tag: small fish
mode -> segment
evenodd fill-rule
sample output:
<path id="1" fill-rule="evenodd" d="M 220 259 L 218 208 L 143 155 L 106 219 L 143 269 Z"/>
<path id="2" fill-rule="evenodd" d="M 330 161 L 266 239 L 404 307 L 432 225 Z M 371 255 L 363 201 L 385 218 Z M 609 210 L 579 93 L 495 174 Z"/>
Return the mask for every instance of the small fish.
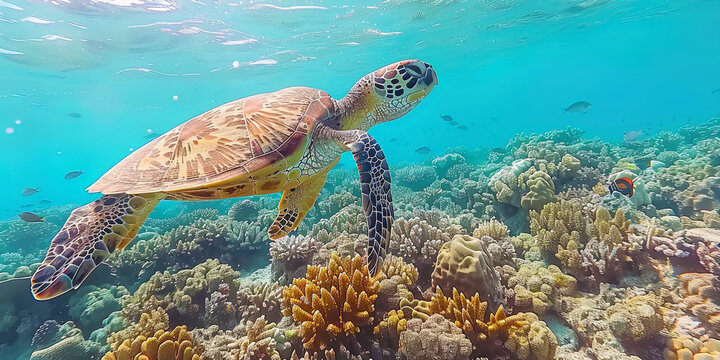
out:
<path id="1" fill-rule="evenodd" d="M 417 11 L 411 15 L 411 20 L 423 20 L 425 17 L 424 13 L 421 11 Z"/>
<path id="2" fill-rule="evenodd" d="M 33 204 L 23 204 L 25 205 L 21 205 L 20 208 L 28 208 L 36 206 Z"/>
<path id="3" fill-rule="evenodd" d="M 579 101 L 572 104 L 563 110 L 566 112 L 573 113 L 585 113 L 591 108 L 592 104 L 589 103 L 584 101 Z"/>
<path id="4" fill-rule="evenodd" d="M 70 180 L 74 179 L 78 177 L 84 173 L 85 172 L 81 170 L 79 171 L 72 171 L 67 173 L 64 177 L 65 180 Z"/>
<path id="5" fill-rule="evenodd" d="M 644 133 L 642 130 L 636 131 L 637 130 L 633 130 L 626 132 L 623 137 L 625 141 L 632 141 L 645 134 Z"/>
<path id="6" fill-rule="evenodd" d="M 650 160 L 648 164 L 648 167 L 654 169 L 652 170 L 656 170 L 663 167 L 666 167 L 666 164 L 660 161 L 656 160 Z"/>
<path id="7" fill-rule="evenodd" d="M 432 151 L 431 150 L 430 148 L 426 146 L 423 146 L 416 149 L 415 148 L 415 152 L 419 154 L 428 154 Z"/>
<path id="8" fill-rule="evenodd" d="M 711 92 L 711 94 L 713 94 L 720 93 L 720 88 L 717 89 Z"/>
<path id="9" fill-rule="evenodd" d="M 450 122 L 448 121 L 452 121 L 454 120 L 452 116 L 448 115 L 442 115 L 440 116 L 442 120 L 446 121 Z"/>
<path id="10" fill-rule="evenodd" d="M 447 123 L 450 124 L 448 125 L 454 126 L 458 124 L 458 122 L 456 121 L 451 121 Z"/>
<path id="11" fill-rule="evenodd" d="M 40 201 L 40 204 L 47 205 L 47 204 L 51 204 L 52 202 L 52 201 L 44 199 Z"/>
<path id="12" fill-rule="evenodd" d="M 457 128 L 464 131 L 469 130 L 469 128 L 467 126 L 463 125 L 459 125 Z"/>
<path id="13" fill-rule="evenodd" d="M 74 112 L 69 112 L 71 113 L 67 113 L 67 116 L 74 118 L 81 118 L 82 116 L 81 114 Z"/>
<path id="14" fill-rule="evenodd" d="M 490 151 L 493 152 L 502 154 L 506 154 L 507 153 L 506 149 L 498 147 L 494 148 Z"/>
<path id="15" fill-rule="evenodd" d="M 25 188 L 22 193 L 22 195 L 27 197 L 28 196 L 34 195 L 35 193 L 39 192 L 39 187 L 35 187 L 37 188 Z"/>
<path id="16" fill-rule="evenodd" d="M 160 135 L 157 133 L 151 132 L 144 136 L 144 138 L 148 139 L 152 139 L 157 137 Z"/>
<path id="17" fill-rule="evenodd" d="M 394 138 L 390 139 L 390 142 L 394 142 L 397 141 L 397 138 Z"/>
<path id="18" fill-rule="evenodd" d="M 634 184 L 632 179 L 625 177 L 616 180 L 610 183 L 608 187 L 610 193 L 618 192 L 630 198 L 634 195 Z"/>
<path id="19" fill-rule="evenodd" d="M 36 222 L 44 222 L 46 218 L 42 217 L 41 217 L 34 213 L 30 212 L 22 212 L 17 215 L 23 220 L 23 221 L 31 223 Z"/>

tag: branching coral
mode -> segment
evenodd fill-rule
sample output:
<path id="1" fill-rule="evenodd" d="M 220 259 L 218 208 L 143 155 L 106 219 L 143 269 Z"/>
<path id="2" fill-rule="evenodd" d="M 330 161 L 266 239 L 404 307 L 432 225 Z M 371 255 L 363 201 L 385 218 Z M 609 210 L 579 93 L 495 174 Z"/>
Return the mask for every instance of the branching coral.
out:
<path id="1" fill-rule="evenodd" d="M 459 327 L 475 346 L 480 347 L 491 344 L 498 339 L 507 339 L 509 329 L 516 326 L 524 326 L 527 322 L 515 315 L 507 317 L 501 305 L 487 320 L 485 316 L 488 303 L 480 301 L 480 297 L 477 293 L 469 298 L 455 289 L 452 290 L 452 298 L 447 298 L 438 286 L 430 301 L 412 300 L 401 300 L 401 308 L 404 314 L 410 314 L 414 318 L 426 320 L 434 314 L 439 314 L 452 321 Z"/>
<path id="2" fill-rule="evenodd" d="M 499 221 L 492 217 L 489 221 L 485 221 L 480 224 L 477 228 L 473 230 L 473 237 L 480 239 L 484 236 L 488 236 L 496 240 L 501 240 L 509 236 L 509 228 L 503 223 Z"/>
<path id="3" fill-rule="evenodd" d="M 382 274 L 387 278 L 391 278 L 398 276 L 406 286 L 410 286 L 414 285 L 418 278 L 418 269 L 412 264 L 405 263 L 401 257 L 389 255 L 383 262 Z"/>
<path id="4" fill-rule="evenodd" d="M 489 300 L 493 308 L 500 304 L 504 296 L 498 275 L 483 242 L 478 239 L 465 235 L 456 235 L 451 241 L 447 243 L 440 249 L 432 276 L 433 285 L 450 292 L 454 287 L 468 296 L 477 292 L 485 299 Z"/>
<path id="5" fill-rule="evenodd" d="M 558 251 L 558 246 L 568 247 L 568 243 L 573 242 L 577 244 L 581 244 L 581 240 L 586 234 L 586 222 L 582 214 L 582 206 L 576 202 L 561 200 L 560 202 L 550 203 L 544 206 L 541 212 L 530 211 L 530 227 L 531 233 L 537 240 L 537 244 L 540 250 L 553 254 Z"/>
<path id="6" fill-rule="evenodd" d="M 166 312 L 160 306 L 159 308 L 150 310 L 141 314 L 138 321 L 125 328 L 110 335 L 107 340 L 113 350 L 117 350 L 122 343 L 127 339 L 131 339 L 143 335 L 147 336 L 155 333 L 157 331 L 169 329 L 169 318 Z"/>
<path id="7" fill-rule="evenodd" d="M 169 332 L 159 330 L 149 337 L 139 336 L 132 340 L 128 339 L 121 344 L 116 351 L 106 353 L 101 360 L 122 360 L 126 359 L 149 360 L 201 360 L 202 350 L 194 348 L 192 338 L 184 325 L 176 328 Z"/>
<path id="8" fill-rule="evenodd" d="M 283 291 L 283 315 L 292 316 L 295 321 L 301 324 L 300 334 L 303 339 L 303 346 L 310 351 L 328 349 L 337 338 L 358 333 L 361 326 L 366 326 L 370 324 L 379 285 L 376 279 L 370 277 L 363 258 L 359 256 L 343 258 L 334 255 L 326 267 L 309 266 L 305 278 L 295 279 L 292 284 Z"/>
<path id="9" fill-rule="evenodd" d="M 276 349 L 277 342 L 274 338 L 279 331 L 276 327 L 276 323 L 268 323 L 263 316 L 254 321 L 248 321 L 246 325 L 246 335 L 241 340 L 241 345 L 239 350 L 238 359 L 257 360 L 280 360 L 280 355 Z"/>
<path id="10" fill-rule="evenodd" d="M 283 288 L 277 282 L 272 284 L 261 282 L 256 282 L 242 285 L 237 293 L 237 307 L 240 318 L 249 321 L 253 321 L 263 315 L 270 321 L 280 321 L 280 305 L 282 301 L 282 296 Z"/>
<path id="11" fill-rule="evenodd" d="M 312 236 L 294 235 L 290 235 L 273 241 L 270 245 L 270 253 L 272 257 L 272 266 L 279 277 L 284 277 L 289 281 L 305 272 L 305 268 L 315 253 L 324 245 Z"/>
<path id="12" fill-rule="evenodd" d="M 440 229 L 428 223 L 428 221 L 416 217 L 410 219 L 398 218 L 392 226 L 391 248 L 392 252 L 417 265 L 421 271 L 428 266 L 434 264 L 439 250 L 445 243 L 451 241 L 451 236 Z"/>
<path id="13" fill-rule="evenodd" d="M 397 350 L 399 344 L 400 334 L 407 329 L 407 321 L 402 310 L 391 310 L 387 315 L 386 319 L 382 320 L 376 327 L 375 325 L 373 332 L 381 343 L 393 349 Z"/>

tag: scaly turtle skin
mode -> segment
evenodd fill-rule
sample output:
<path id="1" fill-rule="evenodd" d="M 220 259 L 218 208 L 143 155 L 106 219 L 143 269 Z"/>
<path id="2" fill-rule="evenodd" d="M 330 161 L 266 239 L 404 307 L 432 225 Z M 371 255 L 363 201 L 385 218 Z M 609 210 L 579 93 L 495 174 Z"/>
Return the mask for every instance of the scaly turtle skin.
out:
<path id="1" fill-rule="evenodd" d="M 135 236 L 148 215 L 160 200 L 208 200 L 283 192 L 277 217 L 267 230 L 270 239 L 278 239 L 296 228 L 313 205 L 325 182 L 328 171 L 338 163 L 341 153 L 352 151 L 360 174 L 363 209 L 368 221 L 369 235 L 367 262 L 371 274 L 376 274 L 386 253 L 393 219 L 389 169 L 380 145 L 366 132 L 373 125 L 398 118 L 412 110 L 437 84 L 436 74 L 430 65 L 418 60 L 406 60 L 389 65 L 361 78 L 342 100 L 334 100 L 324 91 L 303 87 L 286 88 L 272 93 L 255 95 L 227 103 L 191 119 L 143 146 L 116 165 L 87 189 L 104 194 L 100 199 L 74 210 L 59 233 L 54 237 L 44 260 L 31 279 L 33 295 L 38 299 L 49 299 L 78 287 L 94 268 L 116 250 L 124 248 Z"/>

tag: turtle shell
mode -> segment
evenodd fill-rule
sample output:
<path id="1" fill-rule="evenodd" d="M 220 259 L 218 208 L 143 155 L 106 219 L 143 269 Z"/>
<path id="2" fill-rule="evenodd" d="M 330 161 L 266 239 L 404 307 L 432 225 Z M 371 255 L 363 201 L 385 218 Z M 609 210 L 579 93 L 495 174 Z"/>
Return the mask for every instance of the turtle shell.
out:
<path id="1" fill-rule="evenodd" d="M 195 117 L 151 141 L 122 160 L 88 188 L 88 192 L 101 192 L 105 194 L 128 193 L 134 194 L 164 192 L 170 193 L 198 189 L 208 189 L 247 179 L 251 182 L 276 172 L 284 170 L 298 161 L 307 145 L 309 134 L 315 123 L 334 114 L 334 102 L 326 92 L 304 87 L 293 87 L 270 93 L 255 95 L 227 103 Z"/>

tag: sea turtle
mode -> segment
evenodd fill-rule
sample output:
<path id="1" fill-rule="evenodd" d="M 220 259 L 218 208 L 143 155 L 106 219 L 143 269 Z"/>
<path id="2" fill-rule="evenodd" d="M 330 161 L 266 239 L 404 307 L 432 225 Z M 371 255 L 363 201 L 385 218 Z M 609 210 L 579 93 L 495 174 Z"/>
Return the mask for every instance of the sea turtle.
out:
<path id="1" fill-rule="evenodd" d="M 374 125 L 401 117 L 410 111 L 426 97 L 438 82 L 432 66 L 419 60 L 405 60 L 381 68 L 361 78 L 342 100 L 334 100 L 325 91 L 304 87 L 293 87 L 232 101 L 197 116 L 151 141 L 125 158 L 88 188 L 88 192 L 99 192 L 104 195 L 97 200 L 73 210 L 63 227 L 53 239 L 44 260 L 31 279 L 32 291 L 36 299 L 49 299 L 77 288 L 95 267 L 116 250 L 122 249 L 134 238 L 145 219 L 160 200 L 197 200 L 218 199 L 283 192 L 277 217 L 268 229 L 269 238 L 276 240 L 296 228 L 314 203 L 325 182 L 328 171 L 337 164 L 343 151 L 352 151 L 360 176 L 363 209 L 368 225 L 367 265 L 371 274 L 376 274 L 387 251 L 393 215 L 388 164 L 379 145 L 366 131 Z"/>

